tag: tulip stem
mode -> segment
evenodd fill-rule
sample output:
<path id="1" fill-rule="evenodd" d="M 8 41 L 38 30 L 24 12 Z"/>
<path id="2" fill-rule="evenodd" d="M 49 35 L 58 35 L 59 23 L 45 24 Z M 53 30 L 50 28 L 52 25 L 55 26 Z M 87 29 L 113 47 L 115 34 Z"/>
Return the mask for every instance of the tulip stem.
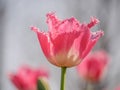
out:
<path id="1" fill-rule="evenodd" d="M 94 90 L 93 84 L 88 82 L 87 82 L 85 86 L 85 90 Z"/>
<path id="2" fill-rule="evenodd" d="M 65 85 L 66 73 L 66 69 L 68 68 L 64 67 L 61 67 L 61 81 L 60 86 L 60 90 L 65 90 Z"/>

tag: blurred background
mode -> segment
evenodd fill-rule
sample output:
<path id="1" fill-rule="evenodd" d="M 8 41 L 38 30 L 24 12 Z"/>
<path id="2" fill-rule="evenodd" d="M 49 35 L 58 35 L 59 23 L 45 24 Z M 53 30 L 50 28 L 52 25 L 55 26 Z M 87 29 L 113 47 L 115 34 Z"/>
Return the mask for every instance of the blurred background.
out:
<path id="1" fill-rule="evenodd" d="M 80 22 L 89 22 L 91 16 L 95 16 L 100 20 L 100 24 L 93 28 L 93 32 L 95 30 L 102 29 L 105 33 L 104 37 L 101 38 L 99 43 L 97 43 L 96 48 L 95 46 L 94 50 L 102 49 L 101 48 L 106 50 L 109 54 L 111 59 L 109 65 L 108 73 L 106 74 L 107 90 L 114 90 L 114 88 L 120 85 L 120 28 L 119 30 L 120 22 L 120 0 L 0 0 L 0 90 L 16 90 L 16 89 L 13 84 L 9 81 L 8 76 L 7 76 L 9 72 L 14 72 L 22 65 L 26 64 L 35 67 L 44 66 L 50 70 L 50 84 L 52 88 L 52 90 L 58 90 L 59 86 L 60 78 L 60 68 L 58 68 L 52 65 L 48 62 L 43 54 L 38 42 L 37 38 L 34 32 L 30 30 L 30 25 L 34 25 L 38 27 L 42 30 L 47 31 L 46 17 L 46 13 L 51 12 L 51 11 L 56 12 L 56 14 L 59 18 L 63 19 L 68 18 L 72 16 L 76 17 Z M 80 90 L 80 80 L 74 67 L 67 70 L 67 86 L 67 90 Z"/>

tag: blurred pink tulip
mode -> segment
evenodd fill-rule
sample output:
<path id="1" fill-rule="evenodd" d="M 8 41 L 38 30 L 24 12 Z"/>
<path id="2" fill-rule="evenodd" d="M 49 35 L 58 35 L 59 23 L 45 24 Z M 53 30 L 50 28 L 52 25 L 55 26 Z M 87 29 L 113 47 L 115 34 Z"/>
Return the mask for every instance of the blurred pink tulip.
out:
<path id="1" fill-rule="evenodd" d="M 43 32 L 39 30 L 39 29 L 35 27 L 31 27 L 32 30 L 35 31 L 38 37 L 39 42 L 43 51 L 49 62 L 57 66 L 62 67 L 70 67 L 78 65 L 85 56 L 90 52 L 92 48 L 98 40 L 103 34 L 103 31 L 91 32 L 91 27 L 92 27 L 99 22 L 96 18 L 92 17 L 91 20 L 91 22 L 87 24 L 85 22 L 84 24 L 77 21 L 74 17 L 67 19 L 63 20 L 59 20 L 55 15 L 54 13 L 48 13 L 47 16 L 47 22 L 49 30 L 48 32 Z"/>
<path id="2" fill-rule="evenodd" d="M 102 50 L 101 51 L 97 51 L 93 53 L 92 53 L 86 57 L 83 61 L 82 63 L 77 66 L 77 70 L 80 76 L 91 82 L 99 82 L 97 81 L 101 80 L 101 78 L 104 72 L 104 70 L 108 63 L 108 56 L 106 52 Z"/>
<path id="3" fill-rule="evenodd" d="M 118 87 L 114 90 L 120 90 L 120 87 Z"/>
<path id="4" fill-rule="evenodd" d="M 43 78 L 44 77 L 48 78 L 49 74 L 48 76 L 48 71 L 47 70 L 43 68 L 37 69 L 33 69 L 29 67 L 25 66 L 24 66 L 20 68 L 16 74 L 12 73 L 9 74 L 10 79 L 13 84 L 19 89 L 17 90 L 37 90 L 37 82 L 38 78 Z"/>

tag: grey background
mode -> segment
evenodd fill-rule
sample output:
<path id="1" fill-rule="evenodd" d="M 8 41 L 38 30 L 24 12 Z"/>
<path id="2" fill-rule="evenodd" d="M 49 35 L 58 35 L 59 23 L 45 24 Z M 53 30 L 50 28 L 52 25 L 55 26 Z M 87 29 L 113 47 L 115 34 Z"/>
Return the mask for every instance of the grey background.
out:
<path id="1" fill-rule="evenodd" d="M 96 46 L 94 49 L 98 49 L 102 48 L 109 52 L 111 59 L 109 65 L 108 73 L 106 74 L 108 82 L 107 86 L 108 90 L 114 90 L 114 88 L 120 85 L 120 10 L 120 0 L 0 0 L 0 90 L 17 90 L 14 86 L 9 80 L 7 76 L 8 72 L 15 72 L 21 65 L 26 64 L 34 67 L 43 66 L 43 65 L 50 69 L 50 79 L 49 81 L 52 88 L 52 90 L 59 90 L 59 85 L 60 69 L 52 65 L 48 62 L 44 56 L 40 47 L 36 36 L 35 33 L 30 30 L 29 26 L 34 25 L 38 27 L 42 30 L 47 30 L 46 17 L 45 18 L 46 13 L 51 12 L 49 11 L 54 11 L 59 18 L 64 19 L 73 16 L 75 17 L 82 22 L 86 21 L 87 22 L 88 22 L 91 16 L 96 16 L 101 22 L 100 24 L 96 26 L 93 30 L 100 28 L 104 30 L 105 34 L 104 36 Z M 80 90 L 80 79 L 75 69 L 76 68 L 70 68 L 67 72 L 67 90 Z"/>

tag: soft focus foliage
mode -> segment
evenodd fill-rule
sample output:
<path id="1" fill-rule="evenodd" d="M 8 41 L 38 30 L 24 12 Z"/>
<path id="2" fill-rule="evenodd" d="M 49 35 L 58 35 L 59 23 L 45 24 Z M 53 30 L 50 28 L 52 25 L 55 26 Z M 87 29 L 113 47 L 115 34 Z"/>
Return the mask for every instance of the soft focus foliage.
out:
<path id="1" fill-rule="evenodd" d="M 48 78 L 49 74 L 48 76 L 48 71 L 47 70 L 43 68 L 33 69 L 27 66 L 24 66 L 20 68 L 17 72 L 18 73 L 11 73 L 10 72 L 9 77 L 11 81 L 18 89 L 19 90 L 37 90 L 37 80 L 40 78 Z"/>
<path id="2" fill-rule="evenodd" d="M 106 52 L 102 50 L 101 51 L 97 51 L 90 54 L 84 59 L 82 63 L 77 66 L 77 70 L 80 76 L 84 78 L 86 80 L 92 82 L 99 82 L 100 81 L 102 76 L 104 73 L 106 66 L 107 68 L 108 60 L 108 56 Z"/>
<path id="3" fill-rule="evenodd" d="M 45 78 L 39 78 L 37 82 L 37 90 L 51 90 L 49 84 L 48 85 L 48 80 Z"/>
<path id="4" fill-rule="evenodd" d="M 42 49 L 45 55 L 48 59 L 48 61 L 57 66 L 62 67 L 70 67 L 78 65 L 85 56 L 89 53 L 92 48 L 96 43 L 101 36 L 103 35 L 103 31 L 91 32 L 91 30 L 90 29 L 99 22 L 96 18 L 92 17 L 91 20 L 91 22 L 87 24 L 85 23 L 81 23 L 77 21 L 74 17 L 72 17 L 68 19 L 63 20 L 59 20 L 55 15 L 54 13 L 48 13 L 47 16 L 47 22 L 49 30 L 48 32 L 44 32 L 40 31 L 35 27 L 32 27 L 31 29 L 36 32 Z"/>

